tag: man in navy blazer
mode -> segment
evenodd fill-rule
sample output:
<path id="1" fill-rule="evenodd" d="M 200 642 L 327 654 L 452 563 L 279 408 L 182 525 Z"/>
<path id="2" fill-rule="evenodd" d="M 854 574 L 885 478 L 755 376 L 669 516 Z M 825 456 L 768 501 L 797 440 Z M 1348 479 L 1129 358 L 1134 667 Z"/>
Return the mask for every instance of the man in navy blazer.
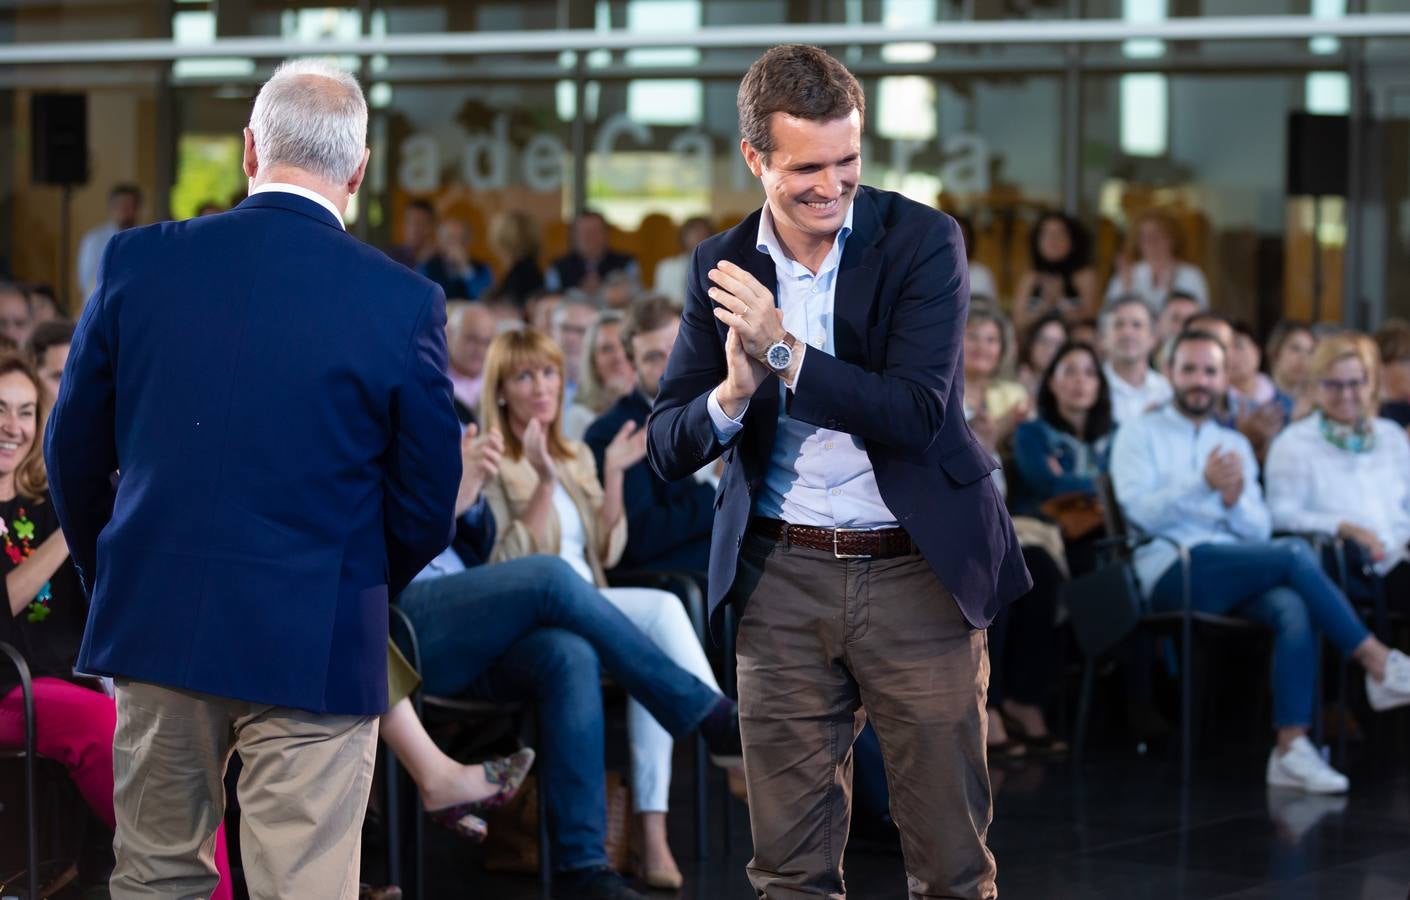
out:
<path id="1" fill-rule="evenodd" d="M 843 896 L 842 850 L 850 821 L 851 742 L 870 718 L 885 756 L 912 897 L 994 897 L 995 864 L 986 844 L 992 812 L 984 739 L 988 663 L 984 629 L 1002 606 L 1032 586 L 1011 524 L 989 475 L 996 465 L 964 423 L 961 351 L 968 299 L 964 246 L 953 219 L 898 195 L 860 186 L 861 87 L 840 63 L 817 48 L 794 45 L 771 49 L 750 68 L 739 89 L 742 153 L 767 194 L 764 208 L 695 250 L 682 326 L 649 422 L 648 459 L 662 478 L 681 479 L 722 454 L 727 464 L 717 496 L 709 575 L 712 613 L 727 598 L 739 613 L 738 664 L 741 721 L 755 853 L 747 871 L 759 897 Z"/>
<path id="2" fill-rule="evenodd" d="M 372 772 L 378 717 L 385 709 L 388 601 L 450 541 L 461 465 L 446 357 L 444 299 L 439 288 L 345 233 L 341 218 L 366 169 L 366 105 L 356 80 L 328 64 L 304 61 L 285 64 L 260 91 L 244 139 L 250 197 L 229 213 L 125 231 L 107 244 L 97 290 L 84 308 L 44 446 L 53 499 L 92 606 L 78 666 L 118 679 L 115 760 L 116 852 L 112 896 L 208 896 L 216 884 L 210 849 L 224 808 L 222 780 L 229 753 L 240 752 L 244 867 L 252 897 L 357 897 L 360 830 Z"/>

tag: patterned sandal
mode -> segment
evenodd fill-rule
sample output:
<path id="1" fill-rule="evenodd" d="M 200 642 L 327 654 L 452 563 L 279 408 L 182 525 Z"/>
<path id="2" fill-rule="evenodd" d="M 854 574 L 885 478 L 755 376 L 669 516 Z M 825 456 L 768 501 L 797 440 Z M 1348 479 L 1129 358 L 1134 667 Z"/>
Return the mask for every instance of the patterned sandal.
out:
<path id="1" fill-rule="evenodd" d="M 482 764 L 487 782 L 500 787 L 496 792 L 483 800 L 461 804 L 427 812 L 434 822 L 475 843 L 483 842 L 487 834 L 487 824 L 477 815 L 502 807 L 511 801 L 521 788 L 535 760 L 535 752 L 530 748 L 523 748 L 509 757 L 487 761 Z"/>

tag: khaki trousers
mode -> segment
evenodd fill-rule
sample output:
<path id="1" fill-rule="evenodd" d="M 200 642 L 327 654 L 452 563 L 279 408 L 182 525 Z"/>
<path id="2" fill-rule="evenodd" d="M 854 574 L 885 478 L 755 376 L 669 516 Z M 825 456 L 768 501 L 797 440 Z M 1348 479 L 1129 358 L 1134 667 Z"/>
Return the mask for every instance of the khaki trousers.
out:
<path id="1" fill-rule="evenodd" d="M 994 899 L 996 866 L 985 841 L 993 810 L 985 747 L 988 664 L 986 632 L 972 629 L 922 556 L 850 561 L 750 534 L 745 537 L 731 600 L 740 616 L 737 646 L 740 719 L 755 853 L 747 872 L 760 899 L 844 898 L 843 857 L 850 825 L 853 742 L 869 717 L 882 747 L 891 797 L 891 813 L 900 831 L 910 898 Z"/>
<path id="2" fill-rule="evenodd" d="M 241 814 L 240 842 L 245 876 L 251 900 L 323 898 L 353 900 L 358 896 L 361 830 L 372 778 L 378 719 L 374 717 L 336 716 L 257 704 L 119 679 L 116 686 L 117 722 L 114 743 L 115 868 L 109 886 L 114 900 L 137 898 L 208 898 L 218 882 L 213 857 L 215 831 L 225 814 L 224 775 L 231 752 L 239 752 L 243 766 L 238 785 Z"/>

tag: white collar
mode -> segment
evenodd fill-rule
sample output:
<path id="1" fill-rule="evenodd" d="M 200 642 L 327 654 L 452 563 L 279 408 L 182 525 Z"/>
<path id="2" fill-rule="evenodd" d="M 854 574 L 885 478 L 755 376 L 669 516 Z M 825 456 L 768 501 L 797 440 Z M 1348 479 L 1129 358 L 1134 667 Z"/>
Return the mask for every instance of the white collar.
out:
<path id="1" fill-rule="evenodd" d="M 251 196 L 261 193 L 274 191 L 290 193 L 317 203 L 327 210 L 342 228 L 346 230 L 342 215 L 333 203 L 321 194 L 298 185 L 276 182 L 268 182 L 249 192 Z"/>
<path id="2" fill-rule="evenodd" d="M 783 265 L 793 270 L 795 274 L 811 273 L 801 263 L 786 256 L 777 237 L 771 211 L 767 203 L 763 207 L 756 238 L 756 249 L 770 255 L 776 265 Z M 853 228 L 853 217 L 855 206 L 855 194 L 852 201 L 849 205 L 844 222 L 836 234 L 832 247 L 819 268 L 817 275 L 821 276 L 834 267 L 840 258 L 841 250 Z"/>

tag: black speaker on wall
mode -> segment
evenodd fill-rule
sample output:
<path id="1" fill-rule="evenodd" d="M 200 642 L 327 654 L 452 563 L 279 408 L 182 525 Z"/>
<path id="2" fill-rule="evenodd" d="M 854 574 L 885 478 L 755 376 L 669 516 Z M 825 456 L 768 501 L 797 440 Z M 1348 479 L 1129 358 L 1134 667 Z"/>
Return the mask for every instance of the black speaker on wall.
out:
<path id="1" fill-rule="evenodd" d="M 86 94 L 35 94 L 31 100 L 31 143 L 32 181 L 36 184 L 81 186 L 88 181 L 88 155 Z"/>
<path id="2" fill-rule="evenodd" d="M 1346 196 L 1348 192 L 1349 144 L 1349 120 L 1347 116 L 1310 114 L 1301 112 L 1290 113 L 1288 129 L 1286 180 L 1287 194 L 1293 196 Z"/>

